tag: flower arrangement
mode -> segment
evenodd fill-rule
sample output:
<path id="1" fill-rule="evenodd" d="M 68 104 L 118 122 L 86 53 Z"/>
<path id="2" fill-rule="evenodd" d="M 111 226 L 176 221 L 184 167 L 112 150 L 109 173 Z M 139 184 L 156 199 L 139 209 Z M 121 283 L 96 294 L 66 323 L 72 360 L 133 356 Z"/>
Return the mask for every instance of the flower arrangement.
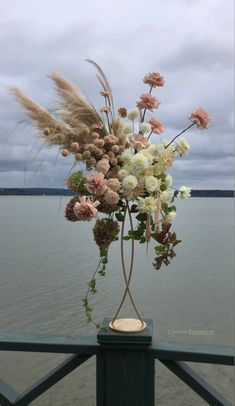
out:
<path id="1" fill-rule="evenodd" d="M 66 219 L 72 222 L 96 220 L 93 229 L 94 239 L 99 248 L 100 254 L 99 264 L 88 284 L 88 289 L 83 302 L 88 320 L 92 322 L 92 307 L 88 300 L 89 293 L 96 293 L 96 274 L 105 275 L 108 258 L 108 250 L 111 243 L 120 237 L 123 269 L 125 268 L 123 260 L 123 240 L 131 240 L 133 245 L 135 240 L 147 246 L 151 239 L 156 240 L 154 268 L 158 270 L 163 264 L 168 265 L 171 259 L 176 255 L 174 249 L 181 241 L 171 229 L 171 223 L 176 216 L 176 208 L 174 202 L 176 194 L 172 187 L 173 179 L 168 173 L 173 166 L 176 158 L 188 153 L 189 142 L 180 136 L 194 126 L 202 130 L 208 128 L 210 121 L 208 113 L 201 108 L 194 110 L 189 118 L 191 123 L 171 140 L 163 139 L 159 136 L 166 130 L 163 124 L 157 117 L 149 117 L 149 112 L 153 112 L 159 108 L 160 102 L 152 93 L 156 88 L 164 86 L 166 80 L 159 72 L 148 73 L 143 80 L 147 87 L 147 92 L 141 95 L 134 109 L 128 111 L 126 107 L 121 107 L 115 113 L 111 88 L 102 70 L 95 62 L 88 60 L 99 71 L 97 76 L 102 88 L 101 95 L 104 101 L 99 113 L 72 83 L 57 73 L 52 74 L 51 78 L 55 85 L 59 97 L 58 102 L 57 115 L 53 115 L 33 101 L 18 88 L 12 88 L 12 92 L 40 131 L 40 136 L 47 146 L 57 145 L 64 157 L 73 155 L 76 163 L 83 163 L 82 169 L 71 174 L 65 182 L 75 195 L 68 203 L 65 212 Z M 182 185 L 176 195 L 185 200 L 190 197 L 190 188 Z M 130 220 L 130 231 L 124 236 L 124 224 L 127 215 Z M 124 273 L 126 285 L 125 296 L 129 291 L 129 280 Z M 132 215 L 137 220 L 133 224 Z"/>

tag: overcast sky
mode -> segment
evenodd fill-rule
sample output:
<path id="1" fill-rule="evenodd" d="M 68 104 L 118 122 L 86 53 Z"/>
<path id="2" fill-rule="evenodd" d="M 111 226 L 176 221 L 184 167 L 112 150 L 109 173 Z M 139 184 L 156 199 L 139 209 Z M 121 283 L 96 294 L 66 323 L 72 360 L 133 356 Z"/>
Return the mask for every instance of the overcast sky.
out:
<path id="1" fill-rule="evenodd" d="M 213 119 L 209 130 L 200 131 L 194 128 L 186 134 L 191 147 L 189 155 L 178 160 L 172 173 L 175 181 L 174 186 L 186 185 L 196 189 L 233 189 L 234 168 L 233 161 L 234 152 L 233 141 L 233 51 L 233 0 L 117 0 L 39 0 L 2 0 L 0 4 L 0 84 L 0 187 L 63 187 L 73 161 L 59 156 L 56 149 L 41 149 L 41 141 L 36 138 L 34 128 L 26 121 L 22 111 L 9 94 L 8 86 L 18 85 L 37 101 L 49 109 L 55 107 L 55 94 L 48 75 L 54 71 L 61 73 L 76 83 L 98 109 L 102 104 L 94 69 L 83 60 L 89 57 L 100 64 L 108 77 L 112 87 L 117 108 L 124 105 L 129 108 L 133 108 L 140 94 L 147 90 L 142 81 L 145 74 L 156 70 L 165 76 L 166 84 L 154 93 L 162 102 L 155 115 L 166 125 L 164 137 L 170 139 L 189 124 L 188 117 L 194 108 L 201 107 L 208 111 Z"/>

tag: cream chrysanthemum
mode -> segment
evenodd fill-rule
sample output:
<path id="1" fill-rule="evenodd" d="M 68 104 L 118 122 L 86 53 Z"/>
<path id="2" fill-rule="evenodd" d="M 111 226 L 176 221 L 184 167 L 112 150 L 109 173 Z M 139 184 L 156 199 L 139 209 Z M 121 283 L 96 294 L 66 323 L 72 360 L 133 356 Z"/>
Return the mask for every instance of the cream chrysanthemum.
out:
<path id="1" fill-rule="evenodd" d="M 140 212 L 149 214 L 153 213 L 156 209 L 156 199 L 150 196 L 149 196 L 145 198 L 141 198 L 141 196 L 138 200 L 138 208 Z"/>

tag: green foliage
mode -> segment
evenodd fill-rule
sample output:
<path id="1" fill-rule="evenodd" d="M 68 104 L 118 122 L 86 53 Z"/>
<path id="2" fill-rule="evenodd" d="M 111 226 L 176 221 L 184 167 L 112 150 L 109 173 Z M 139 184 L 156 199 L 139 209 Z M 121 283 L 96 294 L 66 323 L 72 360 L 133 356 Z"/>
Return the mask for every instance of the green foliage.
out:
<path id="1" fill-rule="evenodd" d="M 171 259 L 175 257 L 176 255 L 174 248 L 177 245 L 182 241 L 178 240 L 175 232 L 171 233 L 170 231 L 171 225 L 170 223 L 162 223 L 162 230 L 160 231 L 156 231 L 152 236 L 159 244 L 155 247 L 155 251 L 157 255 L 155 259 L 154 260 L 153 265 L 156 270 L 159 270 L 163 264 L 167 266 L 170 263 Z"/>

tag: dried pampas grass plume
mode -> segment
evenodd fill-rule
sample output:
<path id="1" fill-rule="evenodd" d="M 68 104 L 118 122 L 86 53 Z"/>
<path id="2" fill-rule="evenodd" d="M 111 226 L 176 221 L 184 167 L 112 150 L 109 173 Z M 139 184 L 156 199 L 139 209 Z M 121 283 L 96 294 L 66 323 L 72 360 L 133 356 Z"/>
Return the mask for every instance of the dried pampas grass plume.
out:
<path id="1" fill-rule="evenodd" d="M 66 123 L 73 128 L 79 129 L 85 125 L 90 129 L 94 125 L 101 126 L 102 122 L 101 118 L 95 109 L 89 103 L 75 85 L 67 79 L 57 73 L 53 73 L 50 77 L 55 84 L 56 90 L 60 98 L 59 103 L 62 109 L 60 112 L 61 116 Z"/>
<path id="2" fill-rule="evenodd" d="M 35 123 L 41 132 L 41 137 L 45 140 L 48 145 L 52 145 L 56 144 L 60 145 L 64 145 L 66 138 L 70 138 L 70 135 L 72 135 L 69 130 L 65 128 L 63 124 L 55 119 L 47 110 L 39 105 L 18 88 L 16 87 L 11 87 L 10 90 L 15 97 L 19 103 L 25 110 L 27 114 Z"/>

